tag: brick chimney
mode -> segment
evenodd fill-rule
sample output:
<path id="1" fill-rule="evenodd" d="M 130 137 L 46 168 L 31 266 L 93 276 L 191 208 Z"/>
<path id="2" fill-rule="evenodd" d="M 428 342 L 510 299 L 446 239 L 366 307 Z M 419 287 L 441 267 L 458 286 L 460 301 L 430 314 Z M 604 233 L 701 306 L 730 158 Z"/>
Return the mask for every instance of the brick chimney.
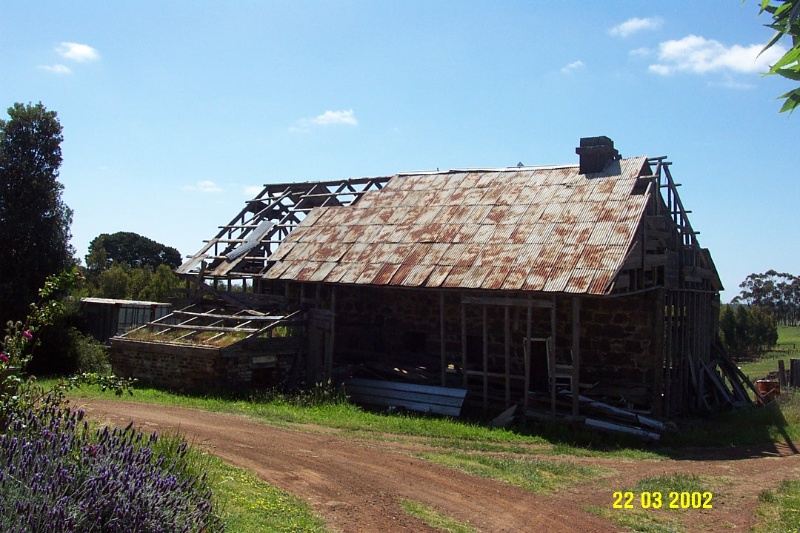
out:
<path id="1" fill-rule="evenodd" d="M 620 158 L 619 152 L 614 148 L 614 144 L 612 140 L 605 136 L 600 136 L 596 137 L 580 138 L 580 146 L 576 148 L 576 152 L 579 156 L 580 174 L 587 174 L 603 172 L 607 164 Z"/>

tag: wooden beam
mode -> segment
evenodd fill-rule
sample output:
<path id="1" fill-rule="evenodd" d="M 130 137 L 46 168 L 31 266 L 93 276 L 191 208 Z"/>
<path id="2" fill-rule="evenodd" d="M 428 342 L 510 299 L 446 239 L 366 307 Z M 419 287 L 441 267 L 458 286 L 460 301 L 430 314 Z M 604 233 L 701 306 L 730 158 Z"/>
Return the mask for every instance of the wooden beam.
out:
<path id="1" fill-rule="evenodd" d="M 530 306 L 540 308 L 550 308 L 554 305 L 552 302 L 543 300 L 531 300 L 519 298 L 505 298 L 491 297 L 469 296 L 462 296 L 462 303 L 469 304 L 486 305 L 509 306 L 529 307 Z"/>
<path id="2" fill-rule="evenodd" d="M 466 305 L 462 303 L 461 308 L 461 328 L 462 350 L 462 362 L 463 384 L 463 388 L 468 388 L 467 363 L 467 337 L 466 314 Z"/>
<path id="3" fill-rule="evenodd" d="M 487 306 L 483 304 L 482 309 L 483 340 L 483 371 L 484 375 L 483 382 L 483 405 L 484 413 L 488 412 L 488 336 L 488 327 Z"/>
<path id="4" fill-rule="evenodd" d="M 549 364 L 548 368 L 552 370 L 549 377 L 551 397 L 551 409 L 554 414 L 556 411 L 556 381 L 555 377 L 556 351 L 556 334 L 557 330 L 556 325 L 556 312 L 557 296 L 553 295 L 552 299 L 551 316 L 551 349 L 547 354 L 549 360 Z"/>
<path id="5" fill-rule="evenodd" d="M 446 322 L 445 317 L 445 295 L 443 291 L 440 294 L 439 302 L 440 306 L 440 352 L 441 374 L 441 385 L 446 387 L 446 372 L 447 368 L 446 357 L 446 339 L 445 326 Z"/>
<path id="6" fill-rule="evenodd" d="M 572 297 L 572 392 L 572 416 L 578 416 L 579 412 L 579 394 L 580 372 L 580 297 Z"/>
<path id="7" fill-rule="evenodd" d="M 506 407 L 511 406 L 511 390 L 510 367 L 511 335 L 510 312 L 510 307 L 504 307 L 504 348 L 505 370 L 505 397 Z"/>

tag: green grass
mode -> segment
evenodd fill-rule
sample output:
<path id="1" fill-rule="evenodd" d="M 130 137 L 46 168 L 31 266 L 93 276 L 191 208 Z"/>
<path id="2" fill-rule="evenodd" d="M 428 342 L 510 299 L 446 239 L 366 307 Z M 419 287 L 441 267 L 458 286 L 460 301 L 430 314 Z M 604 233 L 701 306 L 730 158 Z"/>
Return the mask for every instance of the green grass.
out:
<path id="1" fill-rule="evenodd" d="M 751 361 L 742 362 L 738 365 L 742 370 L 744 374 L 754 381 L 762 378 L 771 372 L 778 370 L 778 360 L 783 359 L 787 372 L 789 369 L 789 358 L 800 358 L 800 327 L 782 326 L 778 326 L 778 349 L 783 350 L 791 349 L 799 351 L 790 354 L 774 351 L 768 352 Z"/>
<path id="2" fill-rule="evenodd" d="M 420 519 L 428 526 L 443 531 L 450 533 L 478 533 L 478 530 L 468 525 L 442 515 L 423 503 L 411 500 L 402 500 L 401 505 L 405 512 Z"/>
<path id="3" fill-rule="evenodd" d="M 787 480 L 782 483 L 776 491 L 764 491 L 759 497 L 759 506 L 757 510 L 759 522 L 752 530 L 756 533 L 786 532 L 795 533 L 800 532 L 800 480 Z"/>
<path id="4" fill-rule="evenodd" d="M 584 510 L 608 519 L 614 522 L 619 526 L 638 533 L 679 533 L 685 531 L 685 527 L 678 519 L 648 510 L 648 511 L 633 509 L 607 509 L 594 506 L 587 506 Z"/>
<path id="5" fill-rule="evenodd" d="M 636 486 L 632 489 L 634 493 L 649 492 L 660 492 L 665 495 L 671 492 L 703 492 L 712 490 L 710 480 L 694 474 L 676 473 L 678 474 L 667 474 L 660 476 L 645 478 L 639 481 Z"/>
<path id="6" fill-rule="evenodd" d="M 301 500 L 260 480 L 248 471 L 235 468 L 214 457 L 209 459 L 208 474 L 212 491 L 220 506 L 220 514 L 225 523 L 227 532 L 254 532 L 259 531 L 282 532 L 327 532 L 324 522 L 313 514 L 307 504 Z"/>
<path id="7" fill-rule="evenodd" d="M 579 483 L 588 479 L 609 474 L 608 470 L 596 467 L 587 467 L 559 461 L 550 461 L 537 458 L 455 453 L 423 453 L 418 455 L 427 460 L 452 468 L 458 469 L 476 476 L 500 480 L 535 493 L 547 492 Z"/>

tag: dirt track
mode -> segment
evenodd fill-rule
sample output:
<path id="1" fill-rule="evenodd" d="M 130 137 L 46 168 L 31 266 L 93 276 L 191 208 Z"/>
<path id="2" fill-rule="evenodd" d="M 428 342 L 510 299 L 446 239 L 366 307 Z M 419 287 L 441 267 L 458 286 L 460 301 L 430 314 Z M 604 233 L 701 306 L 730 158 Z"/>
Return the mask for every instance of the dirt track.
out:
<path id="1" fill-rule="evenodd" d="M 692 459 L 652 461 L 624 461 L 612 459 L 562 457 L 547 458 L 607 468 L 615 473 L 549 495 L 537 495 L 501 482 L 479 478 L 417 459 L 412 454 L 424 446 L 400 445 L 381 440 L 361 440 L 339 435 L 335 430 L 310 427 L 283 429 L 256 422 L 246 417 L 139 403 L 95 400 L 75 402 L 92 417 L 125 426 L 132 420 L 144 431 L 176 430 L 229 463 L 251 470 L 264 480 L 307 501 L 334 531 L 348 532 L 436 531 L 403 512 L 399 500 L 408 499 L 425 503 L 441 513 L 484 532 L 561 531 L 599 532 L 620 530 L 613 522 L 585 511 L 587 504 L 611 510 L 612 492 L 632 487 L 639 479 L 675 472 L 689 472 L 714 479 L 714 508 L 709 510 L 645 511 L 680 520 L 688 531 L 746 530 L 754 524 L 758 494 L 764 490 L 776 488 L 783 479 L 800 479 L 800 457 L 787 449 L 769 450 L 698 450 Z"/>

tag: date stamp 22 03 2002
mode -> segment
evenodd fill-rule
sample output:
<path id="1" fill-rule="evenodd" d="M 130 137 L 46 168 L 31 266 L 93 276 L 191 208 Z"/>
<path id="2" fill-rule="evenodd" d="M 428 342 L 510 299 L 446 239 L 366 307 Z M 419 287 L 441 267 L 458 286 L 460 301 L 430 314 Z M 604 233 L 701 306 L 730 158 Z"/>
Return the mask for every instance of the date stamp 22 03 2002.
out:
<path id="1" fill-rule="evenodd" d="M 615 491 L 612 496 L 614 509 L 632 509 L 636 508 L 647 509 L 659 509 L 663 508 L 674 509 L 712 509 L 713 492 L 708 491 L 703 492 L 673 491 L 665 493 L 655 491 L 651 492 L 647 491 L 637 494 L 631 491 Z"/>

